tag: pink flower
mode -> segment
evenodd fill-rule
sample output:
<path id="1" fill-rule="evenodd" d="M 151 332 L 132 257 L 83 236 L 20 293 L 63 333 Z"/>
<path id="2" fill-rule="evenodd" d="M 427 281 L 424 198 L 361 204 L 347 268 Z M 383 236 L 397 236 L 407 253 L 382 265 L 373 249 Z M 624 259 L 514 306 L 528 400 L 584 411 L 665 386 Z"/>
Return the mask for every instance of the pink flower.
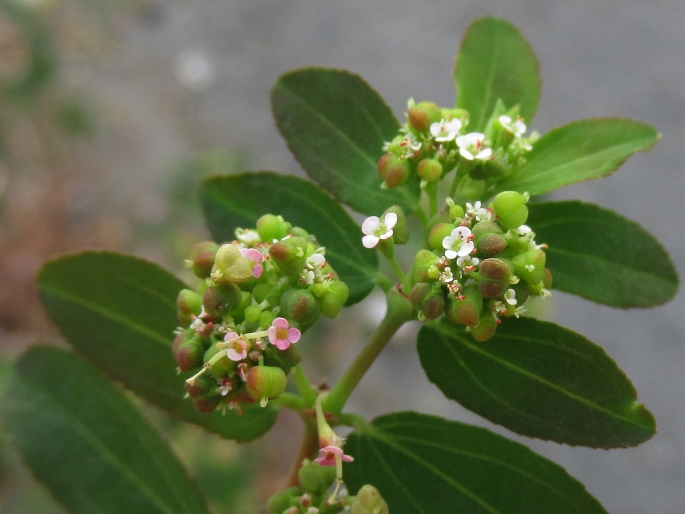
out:
<path id="1" fill-rule="evenodd" d="M 351 462 L 354 460 L 353 457 L 344 454 L 343 450 L 337 446 L 327 446 L 319 450 L 322 455 L 313 461 L 313 463 L 317 463 L 323 466 L 336 466 L 336 456 L 344 462 Z"/>
<path id="2" fill-rule="evenodd" d="M 284 350 L 288 348 L 291 343 L 297 343 L 301 336 L 300 330 L 293 328 L 289 328 L 289 322 L 284 318 L 280 317 L 273 320 L 271 328 L 269 326 L 268 333 L 269 341 L 279 349 Z"/>
<path id="3" fill-rule="evenodd" d="M 230 332 L 225 335 L 224 341 L 228 342 L 227 349 L 227 354 L 228 358 L 234 361 L 241 361 L 247 357 L 247 344 L 245 340 L 239 337 L 238 333 Z"/>
<path id="4" fill-rule="evenodd" d="M 252 276 L 255 278 L 260 278 L 263 272 L 263 266 L 260 264 L 264 258 L 262 254 L 259 250 L 252 248 L 244 248 L 240 250 L 240 254 L 245 258 L 255 263 L 252 269 Z"/>

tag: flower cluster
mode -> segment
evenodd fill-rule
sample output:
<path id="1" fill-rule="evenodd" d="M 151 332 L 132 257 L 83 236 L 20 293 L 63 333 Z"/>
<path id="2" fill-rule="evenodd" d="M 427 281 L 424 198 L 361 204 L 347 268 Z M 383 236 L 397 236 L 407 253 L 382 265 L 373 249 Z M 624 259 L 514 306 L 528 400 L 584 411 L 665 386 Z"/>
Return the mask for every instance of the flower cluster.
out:
<path id="1" fill-rule="evenodd" d="M 526 204 L 527 196 L 513 191 L 499 193 L 487 209 L 480 202 L 466 203 L 463 208 L 447 198 L 448 221 L 434 223 L 428 235 L 428 247 L 417 252 L 414 264 L 410 298 L 422 319 L 436 319 L 444 313 L 448 321 L 466 326 L 477 341 L 485 341 L 494 334 L 501 317 L 520 316 L 525 312 L 524 302 L 531 296 L 548 296 L 551 285 L 551 274 L 545 266 L 546 258 L 543 245 L 536 244 L 534 232 L 525 224 L 528 214 Z"/>
<path id="2" fill-rule="evenodd" d="M 407 121 L 393 140 L 385 143 L 383 149 L 386 153 L 378 160 L 378 171 L 384 181 L 384 187 L 392 188 L 403 185 L 415 174 L 420 178 L 422 187 L 439 180 L 453 169 L 457 169 L 458 177 L 464 183 L 475 181 L 479 183 L 476 188 L 488 179 L 503 178 L 525 163 L 525 156 L 539 136 L 534 132 L 528 137 L 523 136 L 527 129 L 524 121 L 518 114 L 518 106 L 508 110 L 501 101 L 497 103 L 482 132 L 469 131 L 469 113 L 462 109 L 443 109 L 434 103 L 427 101 L 416 103 L 411 98 L 408 103 Z"/>
<path id="3" fill-rule="evenodd" d="M 180 372 L 201 369 L 186 381 L 186 390 L 200 412 L 210 412 L 218 408 L 240 409 L 243 404 L 259 402 L 263 405 L 280 396 L 285 388 L 289 370 L 301 361 L 301 353 L 296 344 L 303 333 L 321 316 L 336 317 L 347 300 L 349 291 L 325 257 L 325 249 L 319 245 L 314 237 L 301 228 L 293 226 L 278 216 L 268 214 L 260 218 L 255 229 L 237 229 L 235 240 L 221 245 L 208 241 L 196 244 L 186 264 L 201 281 L 196 289 L 184 289 L 179 293 L 177 302 L 179 326 L 172 348 Z"/>

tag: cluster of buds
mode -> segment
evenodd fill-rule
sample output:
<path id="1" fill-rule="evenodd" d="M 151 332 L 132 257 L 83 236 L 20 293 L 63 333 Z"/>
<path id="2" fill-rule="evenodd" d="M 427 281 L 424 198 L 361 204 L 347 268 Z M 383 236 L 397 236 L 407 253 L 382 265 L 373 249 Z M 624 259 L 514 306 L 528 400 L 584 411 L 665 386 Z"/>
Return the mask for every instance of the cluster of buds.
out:
<path id="1" fill-rule="evenodd" d="M 486 209 L 480 202 L 466 203 L 464 208 L 448 198 L 445 219 L 433 225 L 427 237 L 428 249 L 421 249 L 415 257 L 410 298 L 421 319 L 435 319 L 443 314 L 452 323 L 466 326 L 476 340 L 485 342 L 493 336 L 502 317 L 519 316 L 525 312 L 524 303 L 532 296 L 548 296 L 551 285 L 551 273 L 546 267 L 545 244 L 536 244 L 534 232 L 525 223 L 528 216 L 527 195 L 511 191 L 499 193 Z"/>
<path id="2" fill-rule="evenodd" d="M 465 198 L 477 198 L 483 193 L 489 180 L 498 180 L 507 176 L 525 163 L 525 153 L 532 149 L 532 143 L 540 137 L 535 131 L 528 137 L 523 136 L 527 129 L 524 120 L 519 115 L 519 106 L 509 109 L 499 100 L 482 132 L 468 132 L 469 113 L 462 109 L 444 109 L 429 100 L 417 104 L 411 98 L 408 103 L 407 120 L 396 137 L 384 145 L 383 149 L 386 153 L 378 160 L 377 170 L 384 181 L 384 187 L 392 188 L 404 185 L 415 174 L 419 176 L 423 188 L 439 180 L 453 169 L 459 169 L 460 186 L 463 192 L 471 194 Z"/>
<path id="3" fill-rule="evenodd" d="M 331 469 L 313 463 L 305 459 L 298 473 L 300 486 L 290 487 L 275 494 L 267 502 L 267 511 L 271 514 L 333 514 L 344 512 L 351 514 L 389 514 L 389 507 L 376 488 L 369 484 L 363 485 L 355 496 L 346 495 L 338 497 L 333 502 L 327 492 L 335 478 L 335 473 L 331 473 Z"/>
<path id="4" fill-rule="evenodd" d="M 180 372 L 201 369 L 186 381 L 186 391 L 200 412 L 211 412 L 217 408 L 231 408 L 240 411 L 242 404 L 260 402 L 262 406 L 281 395 L 285 389 L 288 371 L 301 360 L 301 352 L 295 345 L 303 332 L 321 316 L 336 317 L 348 299 L 349 291 L 325 258 L 325 249 L 319 245 L 314 237 L 301 228 L 292 226 L 281 217 L 268 214 L 258 220 L 256 229 L 236 229 L 236 240 L 222 245 L 207 241 L 196 244 L 186 264 L 201 281 L 196 289 L 184 289 L 179 293 L 177 301 L 179 327 L 172 348 Z"/>

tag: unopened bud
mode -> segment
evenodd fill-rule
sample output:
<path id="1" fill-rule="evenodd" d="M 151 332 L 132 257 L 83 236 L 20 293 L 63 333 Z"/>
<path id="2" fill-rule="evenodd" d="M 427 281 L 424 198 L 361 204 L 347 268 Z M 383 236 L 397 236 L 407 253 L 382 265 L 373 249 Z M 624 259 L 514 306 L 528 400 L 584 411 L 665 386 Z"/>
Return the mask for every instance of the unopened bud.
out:
<path id="1" fill-rule="evenodd" d="M 542 278 L 544 288 L 548 290 L 552 288 L 553 279 L 551 271 L 549 268 L 545 268 L 544 271 L 543 280 Z"/>
<path id="2" fill-rule="evenodd" d="M 210 317 L 220 318 L 238 306 L 242 299 L 241 289 L 234 283 L 228 282 L 208 287 L 205 291 L 203 297 L 203 303 L 205 310 Z"/>
<path id="3" fill-rule="evenodd" d="M 270 345 L 264 355 L 264 364 L 267 366 L 276 366 L 282 369 L 287 374 L 291 368 L 300 363 L 302 359 L 302 351 L 298 345 L 290 345 L 286 350 L 277 350 L 274 346 Z"/>
<path id="4" fill-rule="evenodd" d="M 482 261 L 480 265 L 479 272 L 483 280 L 478 282 L 478 289 L 483 298 L 490 299 L 500 298 L 509 288 L 509 279 L 512 270 L 507 262 L 501 259 L 495 258 L 490 258 Z"/>
<path id="5" fill-rule="evenodd" d="M 513 257 L 511 261 L 518 276 L 530 285 L 535 285 L 542 281 L 545 275 L 545 270 L 546 256 L 544 251 L 540 249 L 533 249 Z"/>
<path id="6" fill-rule="evenodd" d="M 279 367 L 263 366 L 254 366 L 249 371 L 247 377 L 247 393 L 256 401 L 263 401 L 266 399 L 271 400 L 279 397 L 285 390 L 287 383 L 287 379 L 283 370 Z"/>
<path id="7" fill-rule="evenodd" d="M 476 341 L 480 342 L 484 342 L 490 339 L 495 334 L 497 327 L 497 321 L 488 310 L 484 310 L 479 323 L 475 326 L 471 328 L 470 332 Z"/>
<path id="8" fill-rule="evenodd" d="M 184 327 L 188 327 L 193 319 L 201 313 L 202 303 L 202 296 L 198 293 L 190 289 L 182 289 L 179 293 L 177 297 L 178 320 L 180 325 Z"/>
<path id="9" fill-rule="evenodd" d="M 410 232 L 407 226 L 405 213 L 401 206 L 397 205 L 393 205 L 385 211 L 380 217 L 380 218 L 384 220 L 386 215 L 391 212 L 397 214 L 397 221 L 393 229 L 393 235 L 392 237 L 395 244 L 406 244 L 410 238 Z"/>
<path id="10" fill-rule="evenodd" d="M 479 255 L 486 257 L 493 257 L 499 254 L 507 248 L 507 241 L 503 235 L 491 233 L 489 234 L 485 234 L 474 239 L 474 243 Z"/>
<path id="11" fill-rule="evenodd" d="M 214 344 L 203 354 L 203 362 L 207 363 L 219 353 L 223 353 L 222 357 L 213 362 L 209 370 L 211 375 L 219 379 L 225 379 L 235 368 L 236 362 L 228 358 L 225 349 L 220 349 Z"/>
<path id="12" fill-rule="evenodd" d="M 307 326 L 312 324 L 319 318 L 321 311 L 319 304 L 313 294 L 304 289 L 297 289 L 293 288 L 288 290 L 282 295 L 280 303 L 281 310 L 285 318 L 296 322 L 301 325 Z"/>
<path id="13" fill-rule="evenodd" d="M 528 217 L 528 209 L 525 203 L 525 197 L 520 193 L 513 191 L 504 191 L 496 196 L 491 204 L 494 211 L 498 217 L 498 222 L 506 229 L 514 229 L 525 223 Z"/>
<path id="14" fill-rule="evenodd" d="M 303 270 L 306 262 L 306 251 L 308 247 L 308 243 L 303 237 L 291 237 L 273 244 L 269 249 L 269 254 L 283 274 L 289 277 L 298 277 Z"/>
<path id="15" fill-rule="evenodd" d="M 199 412 L 204 413 L 209 413 L 213 412 L 221 401 L 221 394 L 216 394 L 197 398 L 193 398 L 194 405 Z"/>
<path id="16" fill-rule="evenodd" d="M 409 126 L 418 132 L 424 132 L 428 131 L 432 123 L 440 122 L 442 118 L 442 111 L 438 105 L 430 101 L 423 101 L 408 109 L 408 122 Z"/>
<path id="17" fill-rule="evenodd" d="M 433 285 L 423 301 L 420 310 L 427 319 L 432 320 L 437 318 L 445 311 L 445 292 L 441 283 L 437 283 Z"/>
<path id="18" fill-rule="evenodd" d="M 454 229 L 454 225 L 450 223 L 441 222 L 436 224 L 430 231 L 428 237 L 428 245 L 435 250 L 443 250 L 442 243 L 445 237 L 449 236 Z"/>
<path id="19" fill-rule="evenodd" d="M 192 268 L 194 274 L 199 278 L 203 279 L 209 277 L 212 270 L 215 260 L 216 253 L 219 247 L 214 241 L 204 241 L 199 243 L 198 243 L 192 248 L 190 256 L 188 260 Z"/>
<path id="20" fill-rule="evenodd" d="M 298 478 L 301 485 L 307 492 L 317 495 L 323 495 L 333 483 L 336 478 L 336 469 L 332 466 L 322 466 L 305 459 L 302 464 L 298 472 Z"/>
<path id="21" fill-rule="evenodd" d="M 352 514 L 389 514 L 389 507 L 376 488 L 369 484 L 366 484 L 361 487 L 357 494 L 355 499 L 352 504 L 350 512 Z"/>
<path id="22" fill-rule="evenodd" d="M 191 370 L 200 366 L 203 364 L 203 355 L 205 351 L 205 345 L 199 335 L 196 334 L 179 344 L 175 354 L 175 358 L 181 371 L 186 371 Z"/>
<path id="23" fill-rule="evenodd" d="M 417 168 L 417 173 L 420 178 L 429 182 L 434 182 L 440 179 L 442 175 L 443 169 L 442 164 L 438 160 L 434 159 L 423 159 L 418 163 Z"/>
<path id="24" fill-rule="evenodd" d="M 426 249 L 422 249 L 415 255 L 414 270 L 414 282 L 426 282 L 430 280 L 428 272 L 431 267 L 438 264 L 439 258 L 432 252 Z"/>
<path id="25" fill-rule="evenodd" d="M 289 223 L 285 222 L 281 216 L 276 216 L 272 214 L 267 214 L 260 217 L 257 221 L 256 225 L 257 231 L 262 241 L 270 243 L 275 240 L 279 240 L 283 237 L 288 234 L 291 227 Z"/>
<path id="26" fill-rule="evenodd" d="M 214 392 L 217 387 L 217 382 L 215 378 L 207 375 L 201 375 L 195 379 L 192 383 L 185 382 L 185 389 L 189 396 L 193 398 L 199 398 L 207 396 Z"/>
<path id="27" fill-rule="evenodd" d="M 269 513 L 270 514 L 282 514 L 291 507 L 297 507 L 299 497 L 303 494 L 303 490 L 299 487 L 291 487 L 281 491 L 279 491 L 266 501 L 266 507 Z M 299 514 L 299 509 L 296 509 L 295 513 Z"/>
<path id="28" fill-rule="evenodd" d="M 404 185 L 409 179 L 412 173 L 410 160 L 406 159 L 401 159 L 397 158 L 384 168 L 384 177 L 386 185 L 390 188 L 398 187 Z"/>
<path id="29" fill-rule="evenodd" d="M 319 301 L 320 308 L 323 315 L 329 318 L 334 318 L 338 316 L 342 308 L 345 304 L 349 296 L 349 288 L 344 282 L 337 280 L 330 283 Z"/>
<path id="30" fill-rule="evenodd" d="M 480 314 L 483 307 L 483 296 L 474 287 L 466 287 L 462 295 L 458 298 L 452 295 L 448 295 L 448 306 L 445 312 L 446 317 L 452 322 L 456 324 L 461 324 L 472 327 L 478 325 L 480 318 Z"/>

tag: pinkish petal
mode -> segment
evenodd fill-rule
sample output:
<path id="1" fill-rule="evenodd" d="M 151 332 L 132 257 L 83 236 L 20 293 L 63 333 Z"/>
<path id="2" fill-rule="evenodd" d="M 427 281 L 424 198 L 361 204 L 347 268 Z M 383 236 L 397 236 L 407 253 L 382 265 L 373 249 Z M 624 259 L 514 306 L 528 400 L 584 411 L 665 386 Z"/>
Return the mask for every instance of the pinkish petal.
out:
<path id="1" fill-rule="evenodd" d="M 262 276 L 263 272 L 263 266 L 260 264 L 256 264 L 253 268 L 252 272 L 252 276 L 255 278 L 259 278 Z"/>
<path id="2" fill-rule="evenodd" d="M 292 343 L 297 343 L 299 340 L 301 336 L 301 332 L 299 329 L 295 328 L 292 328 L 288 329 L 288 340 Z"/>
<path id="3" fill-rule="evenodd" d="M 225 335 L 224 340 L 225 341 L 230 341 L 240 336 L 235 332 L 229 332 Z"/>
<path id="4" fill-rule="evenodd" d="M 283 340 L 276 340 L 275 345 L 279 350 L 285 350 L 291 345 L 290 341 L 286 339 L 281 339 Z"/>
<path id="5" fill-rule="evenodd" d="M 279 317 L 274 319 L 272 323 L 272 327 L 279 328 L 289 328 L 289 323 L 286 319 L 282 317 Z"/>

